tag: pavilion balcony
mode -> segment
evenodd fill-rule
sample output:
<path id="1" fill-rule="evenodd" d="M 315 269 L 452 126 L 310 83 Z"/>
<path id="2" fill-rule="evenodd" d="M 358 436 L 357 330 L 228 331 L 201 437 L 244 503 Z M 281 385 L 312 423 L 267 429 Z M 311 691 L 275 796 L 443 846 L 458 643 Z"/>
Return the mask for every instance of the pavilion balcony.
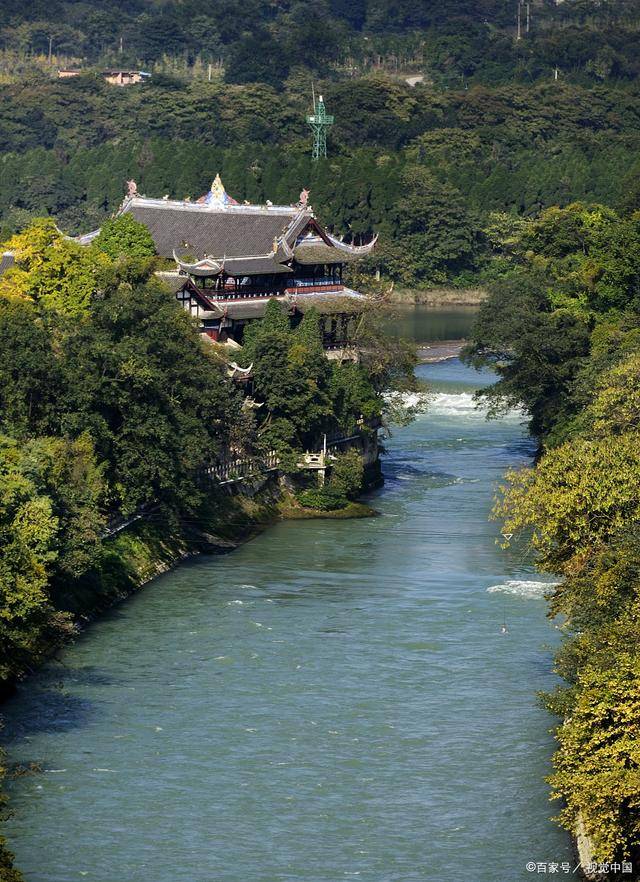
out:
<path id="1" fill-rule="evenodd" d="M 253 299 L 265 299 L 284 296 L 284 291 L 281 289 L 255 289 L 247 288 L 245 289 L 240 288 L 236 289 L 228 289 L 217 291 L 207 290 L 206 295 L 212 300 L 219 302 L 235 301 Z"/>
<path id="2" fill-rule="evenodd" d="M 338 285 L 342 285 L 342 279 L 337 275 L 329 275 L 325 276 L 320 276 L 298 277 L 288 280 L 288 287 L 297 287 L 306 288 L 316 286 Z"/>
<path id="3" fill-rule="evenodd" d="M 340 293 L 344 291 L 344 287 L 342 283 L 331 280 L 296 280 L 292 283 L 289 283 L 286 288 L 265 288 L 248 286 L 228 287 L 218 289 L 200 286 L 193 284 L 197 291 L 209 300 L 221 303 L 229 301 L 264 299 L 288 295 L 322 293 Z"/>
<path id="4" fill-rule="evenodd" d="M 300 281 L 296 280 L 293 285 L 289 285 L 286 289 L 287 294 L 331 293 L 338 293 L 344 291 L 344 284 L 330 280 L 325 282 L 320 280 L 310 281 Z"/>

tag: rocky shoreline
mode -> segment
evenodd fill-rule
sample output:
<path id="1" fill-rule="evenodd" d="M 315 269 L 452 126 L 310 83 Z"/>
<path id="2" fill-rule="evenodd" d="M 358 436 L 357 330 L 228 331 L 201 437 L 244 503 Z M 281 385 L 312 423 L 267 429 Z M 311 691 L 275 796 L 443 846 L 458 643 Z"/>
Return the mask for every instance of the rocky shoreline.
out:
<path id="1" fill-rule="evenodd" d="M 478 307 L 487 299 L 488 293 L 486 289 L 479 287 L 471 288 L 436 288 L 420 290 L 401 288 L 394 288 L 389 297 L 390 302 L 399 305 L 422 305 L 440 308 Z"/>
<path id="2" fill-rule="evenodd" d="M 418 344 L 417 349 L 417 355 L 419 363 L 435 363 L 459 357 L 461 351 L 468 341 L 462 339 L 461 340 L 437 341 Z"/>

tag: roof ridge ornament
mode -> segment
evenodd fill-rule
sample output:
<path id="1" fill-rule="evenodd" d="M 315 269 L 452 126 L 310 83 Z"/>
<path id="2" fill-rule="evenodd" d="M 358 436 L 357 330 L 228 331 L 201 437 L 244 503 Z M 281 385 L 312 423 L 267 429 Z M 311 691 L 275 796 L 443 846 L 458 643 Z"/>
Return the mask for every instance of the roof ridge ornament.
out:
<path id="1" fill-rule="evenodd" d="M 238 205 L 237 201 L 228 194 L 218 172 L 215 177 L 208 192 L 202 196 L 198 198 L 197 203 L 204 204 L 214 207 L 219 208 L 229 205 Z"/>
<path id="2" fill-rule="evenodd" d="M 308 208 L 308 203 L 310 192 L 310 190 L 303 187 L 300 193 L 297 207 L 303 210 Z"/>
<path id="3" fill-rule="evenodd" d="M 215 201 L 224 202 L 227 194 L 219 173 L 216 173 L 215 179 L 212 183 L 210 190 L 211 201 Z"/>

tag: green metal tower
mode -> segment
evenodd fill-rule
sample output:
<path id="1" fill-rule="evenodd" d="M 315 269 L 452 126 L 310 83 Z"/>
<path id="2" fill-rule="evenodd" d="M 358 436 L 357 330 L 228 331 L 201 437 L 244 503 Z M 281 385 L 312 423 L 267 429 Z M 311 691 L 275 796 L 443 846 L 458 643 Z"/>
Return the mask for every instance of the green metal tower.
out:
<path id="1" fill-rule="evenodd" d="M 327 130 L 334 122 L 334 116 L 327 114 L 324 102 L 321 94 L 316 102 L 314 93 L 313 100 L 313 114 L 307 116 L 307 122 L 310 126 L 314 135 L 314 140 L 312 152 L 312 160 L 317 161 L 320 157 L 326 158 L 327 154 L 326 140 L 327 134 Z"/>

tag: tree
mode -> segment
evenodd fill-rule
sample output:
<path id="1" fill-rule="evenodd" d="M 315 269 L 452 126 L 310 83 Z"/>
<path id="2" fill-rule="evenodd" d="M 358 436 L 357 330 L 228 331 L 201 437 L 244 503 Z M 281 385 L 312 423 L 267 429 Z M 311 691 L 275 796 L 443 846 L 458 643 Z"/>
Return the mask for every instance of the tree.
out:
<path id="1" fill-rule="evenodd" d="M 198 488 L 198 469 L 210 464 L 224 448 L 233 429 L 241 422 L 240 402 L 228 386 L 219 363 L 206 350 L 191 319 L 181 310 L 170 293 L 156 281 L 145 284 L 122 285 L 93 307 L 91 321 L 69 329 L 62 342 L 61 368 L 65 388 L 58 401 L 60 433 L 75 438 L 87 432 L 94 438 L 99 459 L 104 462 L 111 506 L 128 513 L 148 502 L 159 501 L 175 509 L 194 511 L 203 495 Z"/>
<path id="2" fill-rule="evenodd" d="M 621 220 L 614 211 L 601 205 L 589 205 L 574 203 L 563 209 L 553 208 L 543 211 L 538 219 L 524 228 L 518 246 L 521 252 L 531 264 L 545 271 L 549 278 L 549 299 L 552 306 L 567 309 L 585 317 L 615 309 L 625 308 L 640 296 L 640 218 L 635 215 Z"/>
<path id="3" fill-rule="evenodd" d="M 149 257 L 155 255 L 156 251 L 154 242 L 148 229 L 144 224 L 137 221 L 129 214 L 125 214 L 106 220 L 92 244 L 97 251 L 102 252 L 114 260 L 123 256 L 137 258 Z"/>
<path id="4" fill-rule="evenodd" d="M 277 300 L 273 299 L 268 304 L 264 318 L 250 326 L 245 333 L 243 361 L 253 363 L 254 390 L 257 398 L 265 404 L 269 416 L 261 428 L 262 439 L 267 445 L 283 451 L 310 449 L 317 444 L 323 427 L 331 415 L 331 404 L 327 389 L 331 369 L 322 351 L 317 315 L 314 310 L 307 314 L 296 331 L 291 330 L 289 319 Z"/>
<path id="5" fill-rule="evenodd" d="M 75 439 L 40 437 L 30 441 L 24 449 L 22 467 L 35 483 L 39 492 L 51 499 L 51 509 L 58 525 L 55 571 L 58 576 L 66 579 L 82 575 L 99 559 L 102 534 L 106 525 L 104 505 L 107 490 L 104 478 L 105 465 L 97 463 L 92 438 L 86 433 Z"/>
<path id="6" fill-rule="evenodd" d="M 612 438 L 590 441 L 579 438 L 547 452 L 536 467 L 508 473 L 508 483 L 495 509 L 495 514 L 504 521 L 503 533 L 516 534 L 526 530 L 532 530 L 531 541 L 539 556 L 539 565 L 542 569 L 560 574 L 570 572 L 575 560 L 590 553 L 593 548 L 605 543 L 628 523 L 640 521 L 640 451 L 635 433 L 631 432 Z"/>
<path id="7" fill-rule="evenodd" d="M 39 315 L 34 304 L 27 300 L 0 297 L 0 421 L 3 430 L 21 438 L 29 435 L 50 433 L 55 420 L 57 408 L 56 401 L 60 388 L 60 375 L 59 366 L 53 350 L 52 332 Z"/>
<path id="8" fill-rule="evenodd" d="M 87 313 L 92 299 L 98 292 L 99 273 L 110 263 L 108 257 L 96 251 L 88 249 L 64 237 L 57 229 L 53 220 L 46 218 L 36 220 L 21 233 L 15 235 L 6 243 L 5 248 L 14 253 L 17 268 L 9 270 L 0 280 L 0 296 L 29 298 L 35 301 L 42 309 L 68 316 L 78 317 Z"/>
<path id="9" fill-rule="evenodd" d="M 25 469 L 21 449 L 14 440 L 0 435 L 0 609 L 0 678 L 4 680 L 24 671 L 40 655 L 42 631 L 52 626 L 62 624 L 53 615 L 47 591 L 49 570 L 56 558 L 55 544 L 58 522 L 53 512 L 51 498 L 40 494 Z"/>
<path id="10" fill-rule="evenodd" d="M 364 467 L 361 453 L 356 449 L 351 449 L 337 456 L 332 466 L 329 487 L 330 491 L 343 499 L 352 500 L 361 492 L 363 483 Z"/>
<path id="11" fill-rule="evenodd" d="M 459 193 L 450 185 L 439 182 L 425 169 L 417 166 L 406 169 L 403 180 L 404 195 L 396 202 L 393 211 L 393 225 L 397 235 L 382 244 L 381 261 L 389 275 L 407 284 L 436 284 L 444 282 L 452 274 L 472 265 L 476 246 L 476 232 Z"/>
<path id="12" fill-rule="evenodd" d="M 640 723 L 640 656 L 637 651 L 629 651 L 617 645 L 603 668 L 590 664 L 579 674 L 577 699 L 570 716 L 558 729 L 559 748 L 554 759 L 555 772 L 551 779 L 555 797 L 564 799 L 565 804 L 560 817 L 565 826 L 574 831 L 581 822 L 590 836 L 597 861 L 612 861 L 631 857 L 640 840 L 640 741 L 636 736 Z"/>
<path id="13" fill-rule="evenodd" d="M 259 25 L 241 37 L 229 52 L 226 69 L 226 81 L 232 83 L 264 83 L 277 88 L 281 86 L 289 71 L 289 66 L 286 60 L 287 56 L 272 34 L 265 28 Z"/>
<path id="14" fill-rule="evenodd" d="M 585 422 L 594 437 L 605 438 L 624 433 L 640 431 L 640 352 L 635 352 L 600 377 L 597 382 L 594 399 L 585 414 Z"/>
<path id="15" fill-rule="evenodd" d="M 498 377 L 498 382 L 477 393 L 489 403 L 490 414 L 499 414 L 510 408 L 524 406 L 530 416 L 530 431 L 537 436 L 546 436 L 556 427 L 567 423 L 576 412 L 578 406 L 572 397 L 573 382 L 589 353 L 589 328 L 583 319 L 561 310 L 553 311 L 549 302 L 546 276 L 521 269 L 492 285 L 489 299 L 481 306 L 472 334 L 474 342 L 463 352 L 463 358 L 476 367 L 491 365 Z"/>

